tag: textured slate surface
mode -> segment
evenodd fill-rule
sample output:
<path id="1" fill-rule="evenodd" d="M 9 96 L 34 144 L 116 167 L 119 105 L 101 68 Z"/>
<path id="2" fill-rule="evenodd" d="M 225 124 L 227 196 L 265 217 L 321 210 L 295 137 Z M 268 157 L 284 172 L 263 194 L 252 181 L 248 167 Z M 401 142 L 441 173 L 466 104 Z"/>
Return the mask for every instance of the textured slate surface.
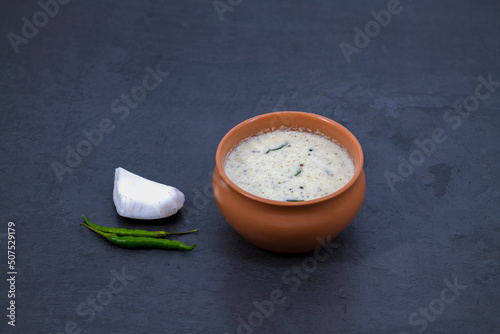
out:
<path id="1" fill-rule="evenodd" d="M 497 333 L 500 327 L 500 252 L 499 201 L 500 13 L 499 1 L 355 1 L 235 1 L 219 16 L 212 1 L 180 1 L 164 3 L 149 1 L 89 1 L 47 6 L 48 16 L 36 1 L 9 2 L 0 11 L 0 153 L 0 245 L 2 333 L 446 333 Z M 285 257 L 265 252 L 244 241 L 224 221 L 212 200 L 210 185 L 217 143 L 230 128 L 251 116 L 278 110 L 301 110 L 325 115 L 345 125 L 358 137 L 365 152 L 367 189 L 365 204 L 351 226 L 331 244 L 333 251 L 315 262 L 314 253 Z M 143 224 L 117 216 L 112 200 L 114 168 L 120 166 L 154 180 L 178 187 L 187 197 L 185 209 L 172 218 L 144 224 L 146 228 L 175 230 L 201 228 L 198 234 L 181 237 L 200 246 L 191 253 L 121 250 L 80 227 L 81 213 L 106 226 L 137 227 Z M 16 223 L 16 299 L 8 298 L 7 222 Z M 7 324 L 9 301 L 16 302 L 16 328 Z M 83 156 L 68 155 L 73 149 Z M 356 31 L 368 29 L 366 37 Z"/>

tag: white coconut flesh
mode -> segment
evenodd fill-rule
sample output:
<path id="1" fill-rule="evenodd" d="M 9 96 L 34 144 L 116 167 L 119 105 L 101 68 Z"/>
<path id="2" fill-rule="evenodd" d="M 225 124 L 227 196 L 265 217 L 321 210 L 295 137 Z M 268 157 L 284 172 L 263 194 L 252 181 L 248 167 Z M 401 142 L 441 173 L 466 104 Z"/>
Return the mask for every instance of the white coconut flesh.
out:
<path id="1" fill-rule="evenodd" d="M 182 208 L 185 200 L 184 194 L 174 187 L 149 180 L 119 167 L 115 171 L 115 176 L 113 198 L 118 214 L 124 217 L 139 219 L 155 219 L 164 218 L 172 215 Z"/>

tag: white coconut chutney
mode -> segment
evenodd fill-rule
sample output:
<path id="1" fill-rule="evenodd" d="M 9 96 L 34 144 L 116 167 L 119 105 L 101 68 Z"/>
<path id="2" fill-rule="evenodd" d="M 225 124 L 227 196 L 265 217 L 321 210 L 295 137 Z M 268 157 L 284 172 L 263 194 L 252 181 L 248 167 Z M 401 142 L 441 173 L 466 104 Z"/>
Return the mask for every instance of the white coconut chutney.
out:
<path id="1" fill-rule="evenodd" d="M 242 189 L 254 195 L 268 199 L 293 202 L 298 201 L 305 201 L 323 197 L 338 190 L 348 183 L 354 175 L 355 169 L 353 162 L 346 150 L 341 147 L 335 142 L 323 135 L 306 131 L 283 129 L 261 134 L 246 139 L 239 143 L 226 157 L 224 169 L 229 179 Z"/>

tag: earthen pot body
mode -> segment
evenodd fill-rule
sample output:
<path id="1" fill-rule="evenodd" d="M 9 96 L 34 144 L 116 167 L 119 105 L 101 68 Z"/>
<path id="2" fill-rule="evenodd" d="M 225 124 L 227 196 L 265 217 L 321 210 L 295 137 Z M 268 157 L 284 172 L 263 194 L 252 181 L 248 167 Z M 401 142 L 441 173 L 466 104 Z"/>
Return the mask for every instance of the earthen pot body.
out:
<path id="1" fill-rule="evenodd" d="M 250 243 L 269 251 L 286 254 L 295 254 L 311 251 L 338 236 L 353 220 L 361 208 L 365 195 L 366 183 L 363 168 L 363 154 L 361 146 L 353 134 L 337 122 L 322 116 L 310 113 L 286 111 L 260 115 L 242 122 L 229 131 L 220 142 L 216 154 L 216 167 L 213 174 L 213 189 L 215 201 L 222 215 L 232 228 Z M 342 188 L 336 192 L 318 199 L 301 202 L 287 202 L 265 199 L 251 194 L 240 188 L 229 179 L 223 169 L 226 156 L 240 141 L 260 133 L 279 129 L 283 127 L 306 131 L 319 132 L 334 140 L 347 150 L 355 165 L 355 176 Z"/>

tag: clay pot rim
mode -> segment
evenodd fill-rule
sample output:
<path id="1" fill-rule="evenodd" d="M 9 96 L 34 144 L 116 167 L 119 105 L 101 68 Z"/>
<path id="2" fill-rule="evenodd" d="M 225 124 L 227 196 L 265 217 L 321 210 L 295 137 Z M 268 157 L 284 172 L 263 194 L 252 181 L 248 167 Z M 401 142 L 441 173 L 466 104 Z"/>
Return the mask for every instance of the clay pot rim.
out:
<path id="1" fill-rule="evenodd" d="M 349 189 L 359 178 L 363 170 L 364 158 L 362 149 L 360 144 L 356 137 L 345 127 L 339 123 L 320 115 L 307 112 L 297 111 L 282 111 L 278 112 L 274 112 L 258 115 L 244 121 L 238 124 L 225 134 L 219 144 L 216 153 L 216 167 L 221 177 L 227 185 L 240 194 L 255 201 L 270 205 L 285 207 L 308 206 L 331 200 L 331 199 L 339 196 Z M 354 143 L 355 150 L 359 157 L 359 161 L 356 167 L 354 176 L 345 186 L 333 193 L 316 199 L 300 202 L 287 202 L 263 198 L 252 194 L 244 190 L 231 181 L 225 172 L 223 166 L 223 162 L 226 157 L 222 158 L 222 148 L 231 136 L 235 135 L 242 128 L 255 121 L 264 118 L 277 116 L 281 118 L 287 117 L 285 115 L 299 115 L 314 118 L 326 123 L 337 131 L 340 131 Z M 271 131 L 276 130 L 273 128 L 264 128 L 259 131 Z"/>

